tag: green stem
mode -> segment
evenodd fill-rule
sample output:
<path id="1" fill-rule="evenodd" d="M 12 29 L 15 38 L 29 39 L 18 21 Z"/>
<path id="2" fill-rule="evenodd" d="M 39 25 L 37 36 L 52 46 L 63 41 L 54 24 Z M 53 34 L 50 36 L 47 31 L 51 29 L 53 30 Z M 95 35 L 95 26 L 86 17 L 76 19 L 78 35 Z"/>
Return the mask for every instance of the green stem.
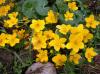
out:
<path id="1" fill-rule="evenodd" d="M 23 64 L 21 65 L 25 65 L 19 55 L 15 52 L 14 52 L 7 48 L 3 48 L 10 52 L 14 54 L 18 60 Z"/>

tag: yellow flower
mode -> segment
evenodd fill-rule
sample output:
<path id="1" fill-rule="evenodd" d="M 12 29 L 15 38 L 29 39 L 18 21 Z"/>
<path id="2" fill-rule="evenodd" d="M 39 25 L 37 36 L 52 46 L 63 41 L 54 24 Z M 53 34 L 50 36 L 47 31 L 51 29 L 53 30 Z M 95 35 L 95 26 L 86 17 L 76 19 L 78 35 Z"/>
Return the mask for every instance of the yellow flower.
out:
<path id="1" fill-rule="evenodd" d="M 84 47 L 84 43 L 82 42 L 83 38 L 84 37 L 80 34 L 76 35 L 72 35 L 70 36 L 70 40 L 67 44 L 66 47 L 68 49 L 72 49 L 71 53 L 69 54 L 72 55 L 76 54 L 79 50 L 79 49 L 83 49 Z"/>
<path id="2" fill-rule="evenodd" d="M 65 34 L 71 29 L 71 25 L 67 24 L 69 25 L 61 24 L 63 25 L 58 25 L 56 26 L 59 30 L 60 33 Z"/>
<path id="3" fill-rule="evenodd" d="M 7 38 L 6 40 L 7 36 L 7 35 L 3 33 L 1 33 L 0 38 L 0 46 L 5 46 L 6 42 L 7 44 Z"/>
<path id="4" fill-rule="evenodd" d="M 65 17 L 66 22 L 68 20 L 73 20 L 74 13 L 70 13 L 68 10 L 64 15 Z"/>
<path id="5" fill-rule="evenodd" d="M 49 10 L 48 15 L 45 19 L 46 20 L 46 24 L 48 24 L 57 23 L 58 19 L 57 18 L 58 14 L 55 13 L 51 10 Z"/>
<path id="6" fill-rule="evenodd" d="M 11 19 L 5 20 L 4 21 L 4 26 L 7 27 L 11 27 L 9 28 L 13 27 L 13 26 L 18 24 L 18 19 L 16 18 L 18 14 L 18 12 L 13 12 L 9 14 L 8 13 L 8 17 Z"/>
<path id="7" fill-rule="evenodd" d="M 4 6 L 1 6 L 0 9 L 0 17 L 5 16 L 6 16 L 9 10 L 10 10 L 10 6 L 8 5 Z"/>
<path id="8" fill-rule="evenodd" d="M 86 23 L 86 27 L 96 28 L 97 25 L 99 25 L 99 22 L 95 20 L 94 15 L 90 15 L 89 17 L 85 18 Z"/>
<path id="9" fill-rule="evenodd" d="M 5 1 L 5 0 L 0 0 L 0 5 L 6 2 Z"/>
<path id="10" fill-rule="evenodd" d="M 36 38 L 34 37 L 38 38 L 42 36 L 43 35 L 43 31 L 38 31 L 40 32 L 34 32 L 33 37 Z"/>
<path id="11" fill-rule="evenodd" d="M 10 34 L 7 35 L 8 43 L 11 47 L 15 46 L 16 43 L 19 43 L 20 40 L 17 38 L 17 34 L 15 33 L 14 32 L 11 36 Z"/>
<path id="12" fill-rule="evenodd" d="M 75 55 L 70 55 L 69 61 L 70 59 L 70 61 L 76 63 L 74 64 L 79 64 L 79 61 L 81 57 L 79 54 L 73 54 Z"/>
<path id="13" fill-rule="evenodd" d="M 80 50 L 78 49 L 83 49 L 84 47 L 84 43 L 82 42 L 83 40 L 83 31 L 84 29 L 83 24 L 80 24 L 76 27 L 72 27 L 71 30 L 71 34 L 69 38 L 69 41 L 66 46 L 67 49 L 72 49 L 71 54 L 70 52 L 71 55 L 75 54 Z"/>
<path id="14" fill-rule="evenodd" d="M 4 25 L 5 27 L 9 27 L 9 28 L 13 27 L 13 26 L 18 24 L 18 19 L 16 18 L 10 18 L 12 19 L 4 20 Z"/>
<path id="15" fill-rule="evenodd" d="M 49 45 L 54 47 L 55 50 L 58 51 L 61 49 L 59 48 L 64 48 L 65 46 L 65 44 L 63 44 L 67 41 L 66 40 L 65 38 L 58 38 L 60 37 L 56 38 L 50 41 Z"/>
<path id="16" fill-rule="evenodd" d="M 25 31 L 26 30 L 22 29 L 18 31 L 17 29 L 12 31 L 14 32 L 12 33 L 16 33 L 18 36 L 18 38 L 22 39 L 24 37 L 24 33 Z"/>
<path id="17" fill-rule="evenodd" d="M 48 54 L 47 50 L 41 50 L 40 49 L 39 54 L 35 55 L 37 56 L 36 61 L 37 62 L 48 62 Z"/>
<path id="18" fill-rule="evenodd" d="M 52 60 L 56 65 L 57 66 L 63 66 L 66 61 L 67 61 L 67 57 L 64 55 L 58 54 L 52 58 Z"/>
<path id="19" fill-rule="evenodd" d="M 70 3 L 69 1 L 68 6 L 69 8 L 74 11 L 77 10 L 78 10 L 78 8 L 76 4 L 76 2 L 72 2 Z"/>
<path id="20" fill-rule="evenodd" d="M 47 30 L 49 31 L 44 31 L 44 36 L 45 36 L 47 40 L 52 39 L 54 38 L 54 34 L 52 30 Z"/>
<path id="21" fill-rule="evenodd" d="M 39 36 L 33 36 L 32 41 L 33 45 L 33 49 L 38 50 L 40 50 L 42 48 L 46 48 L 46 44 L 47 46 L 46 41 L 46 37 L 41 35 L 37 35 Z"/>
<path id="22" fill-rule="evenodd" d="M 85 43 L 89 42 L 87 41 L 93 38 L 93 34 L 90 33 L 88 29 L 84 29 L 83 32 L 83 39 L 84 43 Z"/>
<path id="23" fill-rule="evenodd" d="M 7 15 L 9 16 L 7 17 L 12 18 L 16 18 L 18 16 L 18 12 L 13 12 Z"/>
<path id="24" fill-rule="evenodd" d="M 93 57 L 97 55 L 97 53 L 95 52 L 93 47 L 89 48 L 87 48 L 85 54 L 85 56 L 89 63 L 90 62 L 91 62 Z"/>
<path id="25" fill-rule="evenodd" d="M 80 24 L 76 27 L 72 27 L 71 29 L 71 33 L 75 35 L 82 33 L 84 28 L 83 25 L 84 24 Z"/>
<path id="26" fill-rule="evenodd" d="M 85 30 L 83 24 L 79 24 L 77 27 L 72 27 L 71 29 L 71 33 L 69 39 L 69 41 L 66 46 L 67 49 L 72 49 L 71 54 L 70 52 L 71 55 L 75 54 L 80 50 L 78 49 L 83 49 L 84 47 L 83 39 L 86 40 L 84 37 L 85 37 L 85 33 L 84 32 Z M 90 39 L 89 37 L 88 39 Z"/>
<path id="27" fill-rule="evenodd" d="M 35 32 L 38 32 L 44 29 L 45 27 L 45 21 L 43 20 L 34 20 L 33 18 L 32 23 L 30 26 L 30 28 L 34 29 Z"/>

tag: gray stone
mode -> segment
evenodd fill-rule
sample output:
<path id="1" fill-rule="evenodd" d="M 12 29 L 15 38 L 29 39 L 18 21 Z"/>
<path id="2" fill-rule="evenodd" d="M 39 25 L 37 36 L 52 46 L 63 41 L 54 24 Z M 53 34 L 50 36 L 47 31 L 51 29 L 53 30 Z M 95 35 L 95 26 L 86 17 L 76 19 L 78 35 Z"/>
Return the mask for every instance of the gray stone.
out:
<path id="1" fill-rule="evenodd" d="M 40 63 L 38 62 L 39 63 L 34 63 L 33 65 L 29 67 L 25 74 L 57 74 L 56 71 L 56 70 L 53 64 L 49 62 L 45 64 Z"/>

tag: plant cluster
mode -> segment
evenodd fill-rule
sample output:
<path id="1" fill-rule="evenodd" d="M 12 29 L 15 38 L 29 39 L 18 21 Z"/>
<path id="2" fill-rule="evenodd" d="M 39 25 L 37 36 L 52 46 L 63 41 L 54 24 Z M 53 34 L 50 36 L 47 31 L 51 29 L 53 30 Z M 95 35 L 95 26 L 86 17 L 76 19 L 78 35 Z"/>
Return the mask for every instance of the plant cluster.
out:
<path id="1" fill-rule="evenodd" d="M 34 52 L 35 54 L 33 59 L 35 59 L 35 62 L 39 62 L 44 63 L 50 62 L 54 63 L 57 68 L 58 68 L 65 65 L 66 61 L 70 62 L 74 64 L 81 64 L 79 63 L 85 60 L 85 61 L 92 62 L 93 58 L 99 53 L 95 50 L 96 48 L 96 42 L 97 44 L 100 40 L 100 20 L 96 19 L 95 15 L 92 13 L 86 8 L 85 8 L 80 0 L 57 0 L 51 4 L 50 3 L 49 1 L 45 0 L 30 0 L 20 1 L 17 3 L 13 3 L 17 1 L 13 1 L 11 0 L 8 2 L 5 0 L 0 0 L 0 44 L 0 48 L 9 49 L 19 49 L 28 49 Z"/>

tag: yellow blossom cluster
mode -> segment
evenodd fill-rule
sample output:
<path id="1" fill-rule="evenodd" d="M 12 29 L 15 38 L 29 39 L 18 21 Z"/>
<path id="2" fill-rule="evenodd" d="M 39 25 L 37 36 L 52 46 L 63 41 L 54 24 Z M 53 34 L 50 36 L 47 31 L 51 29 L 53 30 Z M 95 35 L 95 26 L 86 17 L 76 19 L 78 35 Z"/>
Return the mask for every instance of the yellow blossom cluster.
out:
<path id="1" fill-rule="evenodd" d="M 5 27 L 9 27 L 9 28 L 13 27 L 13 26 L 18 24 L 18 19 L 17 18 L 18 12 L 13 12 L 9 14 L 8 15 L 9 19 L 8 20 L 4 20 L 4 25 Z"/>
<path id="2" fill-rule="evenodd" d="M 15 33 L 11 34 L 1 33 L 0 36 L 0 46 L 3 47 L 6 45 L 4 44 L 8 44 L 12 47 L 15 46 L 16 43 L 19 43 L 20 40 L 17 38 L 17 34 Z"/>
<path id="3" fill-rule="evenodd" d="M 70 56 L 69 60 L 75 62 L 73 63 L 77 64 L 79 63 L 79 59 L 82 57 L 77 53 L 84 48 L 85 48 L 85 43 L 86 43 L 93 38 L 93 34 L 92 33 L 91 34 L 89 30 L 85 28 L 83 24 L 80 24 L 76 27 L 77 26 L 73 27 L 71 25 L 67 25 L 63 24 L 61 25 L 57 25 L 57 27 L 59 30 L 59 32 L 65 35 L 67 35 L 67 33 L 70 33 L 69 39 L 67 45 L 66 43 L 66 48 L 69 49 L 71 49 Z M 87 51 L 86 52 L 87 54 Z"/>
<path id="4" fill-rule="evenodd" d="M 59 34 L 54 33 L 54 31 L 50 30 L 46 30 L 45 27 L 46 29 L 46 24 L 48 24 L 57 23 L 58 19 L 56 15 L 54 14 L 57 14 L 52 11 L 54 10 L 50 10 L 48 13 L 47 17 L 43 20 L 42 18 L 42 20 L 38 19 L 37 20 L 35 19 L 32 20 L 32 24 L 30 24 L 30 28 L 33 30 L 33 34 L 32 39 L 33 49 L 38 51 L 38 52 L 37 56 L 36 61 L 43 62 L 48 62 L 48 58 L 49 58 L 47 49 L 49 49 L 53 48 L 55 52 L 59 52 L 63 49 L 68 49 L 70 52 L 69 61 L 76 63 L 74 64 L 79 64 L 79 60 L 82 58 L 80 53 L 78 53 L 79 51 L 84 49 L 85 48 L 85 44 L 92 40 L 93 38 L 93 34 L 86 28 L 88 23 L 88 25 L 90 25 L 92 24 L 88 22 L 92 21 L 90 22 L 94 22 L 93 21 L 96 23 L 91 25 L 95 25 L 99 24 L 95 21 L 93 16 L 92 15 L 92 19 L 90 14 L 90 17 L 86 17 L 86 25 L 80 24 L 77 26 L 73 26 L 70 24 L 66 24 L 56 25 L 56 29 L 62 34 L 64 35 L 64 37 L 60 37 Z M 67 56 L 64 54 L 56 54 L 53 58 L 52 56 L 52 61 L 57 65 L 55 66 L 60 66 L 64 65 L 64 64 L 67 60 Z M 90 63 L 91 61 L 91 60 L 96 54 L 96 52 L 92 50 L 87 50 L 90 48 L 87 48 L 86 51 L 85 56 Z M 65 19 L 66 21 L 70 20 L 73 21 L 74 19 L 73 20 L 74 13 L 72 13 L 68 11 L 66 11 L 65 15 L 64 13 Z M 77 7 L 75 2 L 71 2 L 73 3 L 69 3 L 68 5 L 71 10 L 76 10 L 79 8 Z M 69 34 L 69 38 L 66 37 L 67 34 Z M 90 53 L 88 52 L 91 51 Z M 95 27 L 96 29 L 96 26 Z"/>
<path id="5" fill-rule="evenodd" d="M 68 6 L 69 10 L 67 11 L 66 12 L 64 15 L 66 21 L 72 20 L 70 21 L 74 20 L 74 15 L 73 11 L 74 11 L 78 10 L 78 6 L 77 6 L 76 2 L 68 2 Z M 68 0 L 66 0 L 66 1 L 67 1 Z"/>
<path id="6" fill-rule="evenodd" d="M 72 49 L 71 54 L 70 52 L 71 55 L 76 54 L 79 50 L 84 48 L 85 47 L 84 42 L 84 41 L 87 42 L 89 42 L 87 41 L 93 38 L 93 35 L 87 30 L 89 29 L 85 29 L 83 25 L 81 24 L 76 27 L 72 27 L 70 31 L 71 33 L 70 38 L 69 36 L 69 41 L 66 46 L 67 49 Z M 85 32 L 86 32 L 86 33 L 85 34 Z M 87 37 L 87 35 L 88 35 L 88 36 Z"/>
<path id="7" fill-rule="evenodd" d="M 47 50 L 42 50 L 44 49 L 51 48 L 49 47 L 54 47 L 55 51 L 60 51 L 61 48 L 65 48 L 65 44 L 64 44 L 66 40 L 66 38 L 60 38 L 59 35 L 55 34 L 52 30 L 47 30 L 43 31 L 45 27 L 45 25 L 46 25 L 44 20 L 37 20 L 33 19 L 32 22 L 32 24 L 30 24 L 30 27 L 34 32 L 32 39 L 33 49 L 38 51 L 39 54 L 37 54 L 37 58 L 36 61 L 43 62 L 47 62 L 48 60 Z"/>
<path id="8" fill-rule="evenodd" d="M 7 15 L 10 10 L 14 5 L 14 3 L 10 2 L 9 4 L 0 6 L 0 17 L 5 16 Z M 0 4 L 5 3 L 5 0 L 0 0 Z"/>
<path id="9" fill-rule="evenodd" d="M 90 62 L 92 61 L 93 57 L 97 55 L 96 51 L 95 53 L 95 48 L 89 46 L 89 43 L 92 42 L 92 41 L 94 37 L 94 33 L 91 31 L 94 30 L 100 23 L 100 22 L 96 20 L 93 14 L 91 14 L 87 17 L 84 18 L 84 23 L 82 22 L 80 22 L 77 24 L 74 22 L 76 25 L 69 23 L 69 21 L 71 22 L 75 21 L 76 14 L 74 13 L 79 9 L 76 1 L 65 0 L 63 1 L 68 1 L 66 5 L 67 6 L 68 4 L 68 10 L 67 10 L 62 14 L 61 15 L 64 19 L 63 21 L 60 21 L 60 17 L 60 13 L 57 12 L 50 9 L 47 14 L 48 15 L 43 17 L 45 18 L 36 18 L 29 19 L 25 16 L 22 17 L 22 21 L 18 17 L 19 12 L 13 12 L 8 14 L 8 11 L 14 6 L 13 3 L 9 3 L 9 5 L 3 6 L 0 7 L 0 17 L 8 15 L 7 16 L 7 17 L 4 21 L 3 19 L 4 24 L 1 25 L 4 27 L 0 27 L 1 30 L 1 28 L 6 31 L 5 32 L 1 32 L 0 30 L 0 47 L 4 47 L 7 45 L 11 45 L 9 46 L 14 47 L 17 43 L 21 44 L 19 43 L 24 40 L 24 42 L 28 43 L 31 48 L 31 45 L 34 52 L 36 51 L 36 62 L 40 62 L 45 63 L 49 61 L 52 61 L 57 67 L 62 66 L 64 65 L 67 60 L 76 64 L 79 64 L 80 60 L 81 59 L 83 58 L 82 54 L 84 50 L 84 57 Z M 27 33 L 29 33 L 27 37 L 28 38 L 25 38 L 25 34 L 26 30 L 22 29 L 24 28 L 27 29 Z M 1 4 L 5 2 L 5 0 L 0 0 L 1 2 Z M 20 26 L 20 21 L 21 21 L 21 25 Z M 51 24 L 55 24 L 56 25 L 51 25 Z M 48 29 L 48 25 L 50 26 Z M 6 32 L 7 30 L 8 32 L 8 33 Z M 11 29 L 11 34 L 10 32 Z"/>
<path id="10" fill-rule="evenodd" d="M 47 30 L 45 29 L 47 24 L 56 23 L 58 18 L 56 17 L 55 16 L 52 10 L 50 10 L 45 20 L 41 19 L 43 20 L 37 19 L 38 20 L 34 19 L 32 20 L 32 24 L 30 24 L 30 28 L 33 30 L 33 34 L 32 39 L 33 49 L 38 51 L 38 52 L 37 56 L 36 61 L 43 62 L 48 62 L 49 55 L 48 57 L 48 55 L 49 51 L 47 54 L 47 49 L 49 49 L 53 48 L 55 52 L 59 52 L 63 49 L 68 49 L 70 51 L 70 55 L 68 59 L 70 61 L 76 63 L 74 64 L 79 64 L 80 59 L 82 58 L 80 53 L 78 53 L 79 51 L 84 49 L 86 45 L 86 43 L 87 43 L 93 39 L 93 35 L 88 29 L 86 25 L 80 24 L 77 26 L 73 26 L 70 24 L 66 24 L 56 25 L 57 32 L 58 30 L 62 35 L 63 33 L 64 37 L 60 37 L 59 34 L 55 34 L 57 33 L 51 30 Z M 56 65 L 57 66 L 61 66 L 65 64 L 63 63 L 67 61 L 67 56 L 64 55 L 66 54 L 56 54 L 53 58 L 52 56 L 52 60 Z M 86 50 L 85 56 L 89 62 L 90 62 L 92 58 L 96 55 L 96 52 L 91 50 L 91 51 L 92 52 L 88 53 L 88 50 Z M 65 20 L 73 20 L 74 13 L 70 13 L 68 10 L 64 15 L 65 15 Z M 67 39 L 66 35 L 69 34 L 69 36 Z M 75 10 L 78 8 L 74 9 L 73 7 L 73 10 Z M 93 53 L 94 53 L 94 55 L 90 55 Z M 75 4 L 74 2 L 73 4 Z M 86 18 L 87 20 L 87 17 Z"/>

